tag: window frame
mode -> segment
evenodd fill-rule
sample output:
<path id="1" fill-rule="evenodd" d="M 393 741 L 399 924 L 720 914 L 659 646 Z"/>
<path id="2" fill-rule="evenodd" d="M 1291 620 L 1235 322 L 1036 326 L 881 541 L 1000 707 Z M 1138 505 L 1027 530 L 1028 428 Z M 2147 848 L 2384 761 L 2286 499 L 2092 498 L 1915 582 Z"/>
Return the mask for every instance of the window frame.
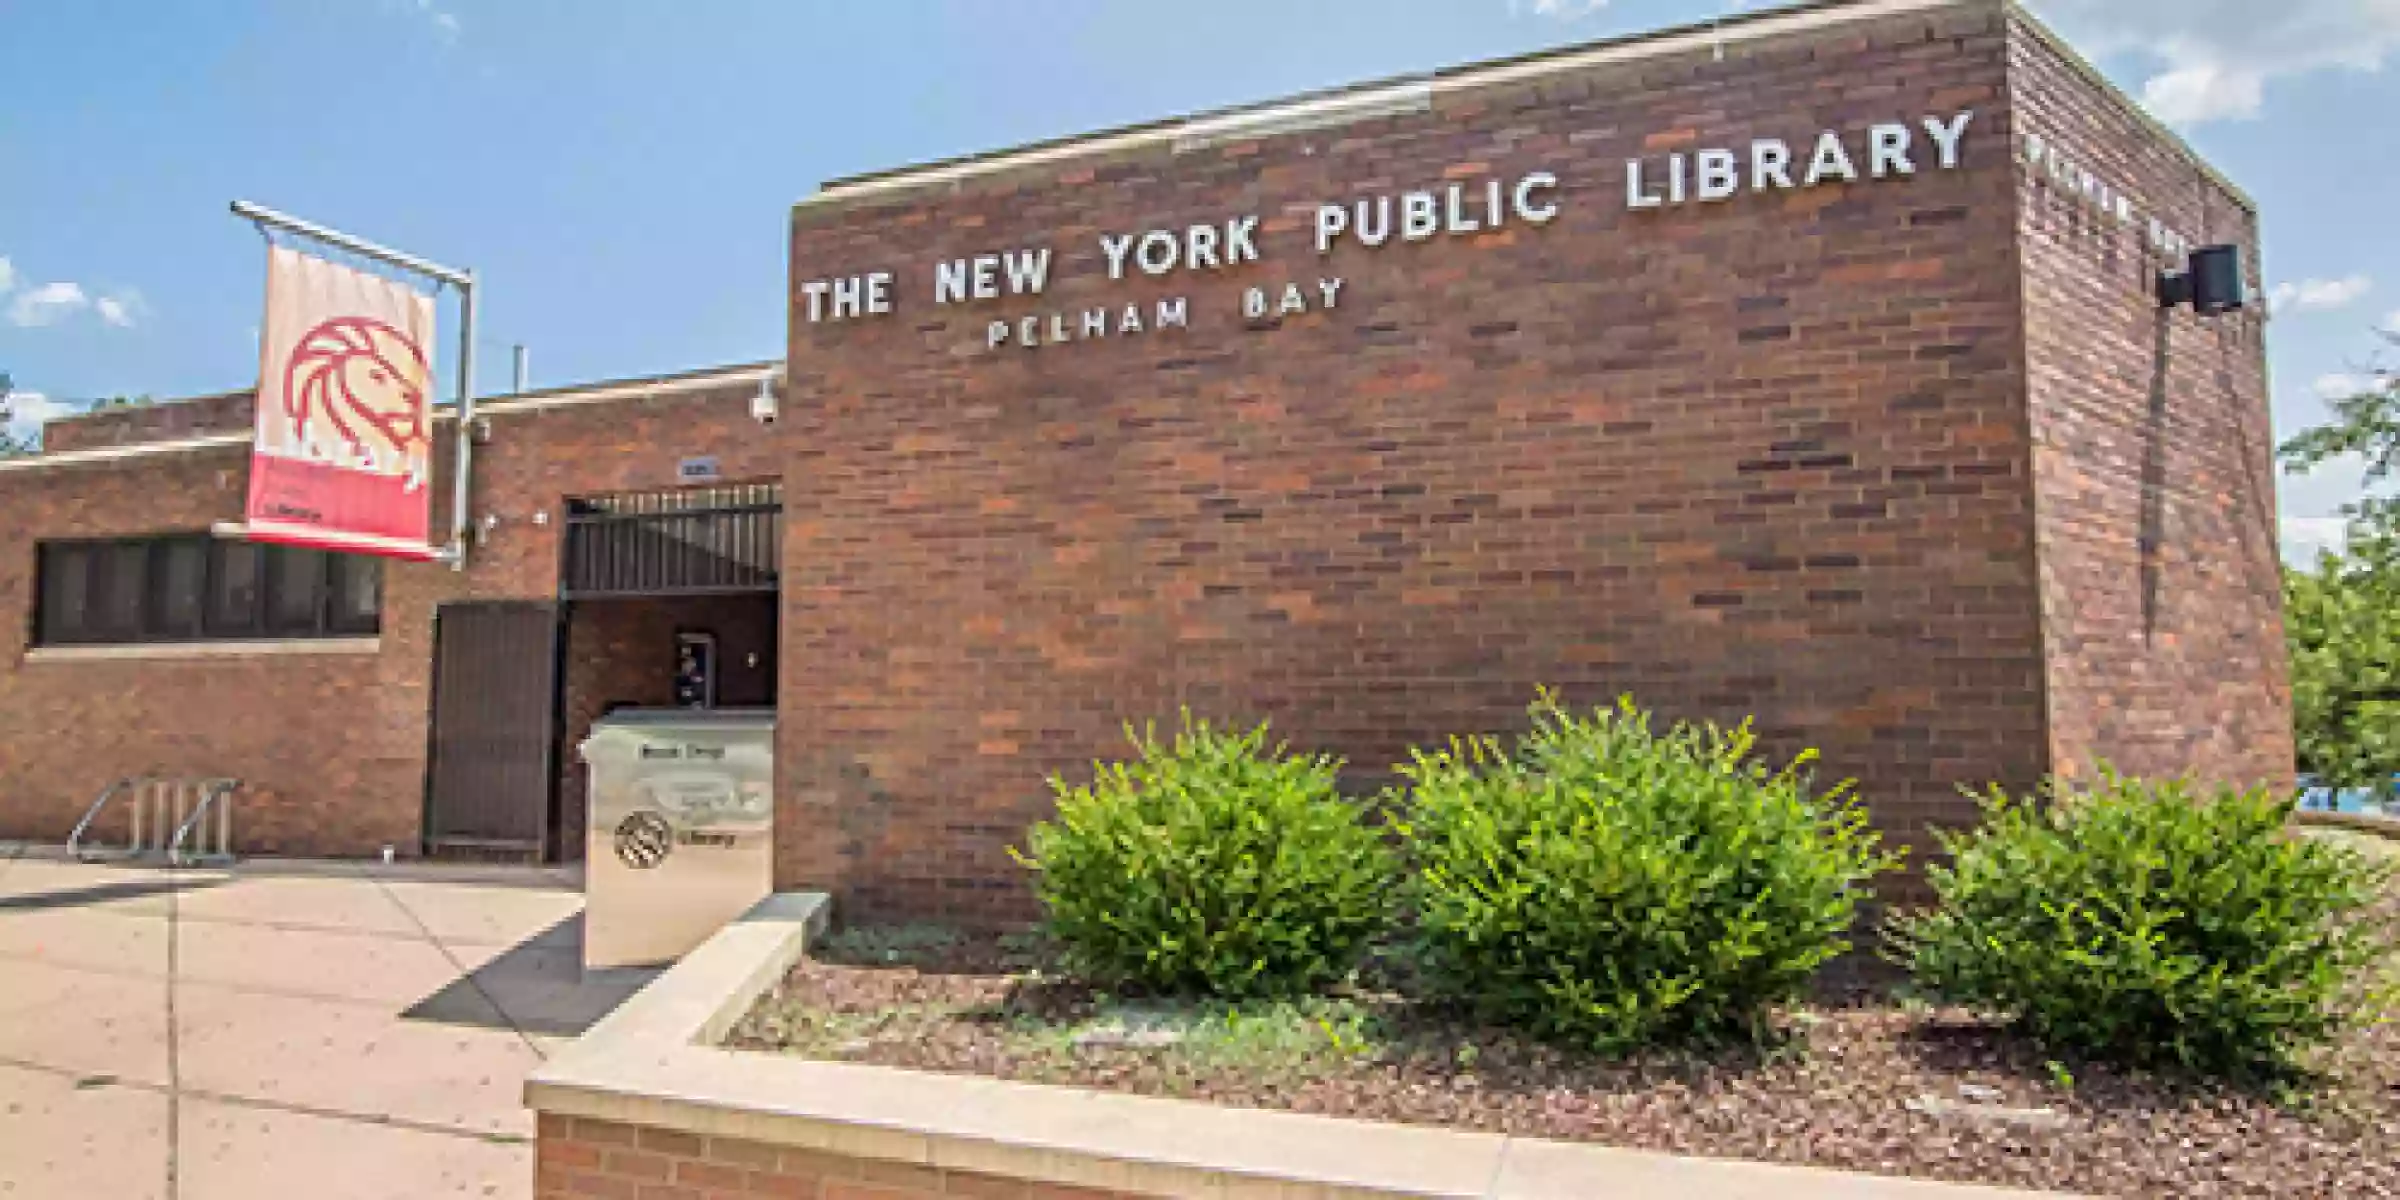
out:
<path id="1" fill-rule="evenodd" d="M 214 538 L 204 533 L 168 533 L 124 538 L 45 539 L 35 542 L 34 599 L 27 634 L 30 648 L 261 641 L 306 641 L 377 636 L 380 632 L 385 579 L 382 558 L 310 548 Z M 168 565 L 179 547 L 200 547 L 198 611 L 179 621 L 167 621 Z M 371 565 L 373 609 L 365 618 L 342 611 L 340 592 L 352 558 Z M 236 553 L 250 553 L 256 570 L 245 613 L 230 613 L 220 601 Z M 81 606 L 72 618 L 52 610 L 55 571 L 81 572 Z M 278 611 L 295 581 L 307 591 L 306 620 L 278 620 Z M 131 627 L 101 625 L 129 588 L 134 592 Z M 305 565 L 294 569 L 294 557 L 304 557 Z M 120 578 L 130 563 L 133 578 Z"/>

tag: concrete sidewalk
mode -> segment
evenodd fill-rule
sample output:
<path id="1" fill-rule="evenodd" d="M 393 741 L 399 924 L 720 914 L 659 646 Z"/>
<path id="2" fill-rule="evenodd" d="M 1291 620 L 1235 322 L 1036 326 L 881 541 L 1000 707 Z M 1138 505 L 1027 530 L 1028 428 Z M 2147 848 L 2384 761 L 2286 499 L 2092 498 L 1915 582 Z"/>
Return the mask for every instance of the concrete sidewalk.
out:
<path id="1" fill-rule="evenodd" d="M 650 977 L 633 971 L 587 980 L 580 974 L 580 892 L 572 874 L 530 868 L 258 862 L 223 871 L 96 866 L 58 860 L 54 851 L 0 844 L 0 1199 L 115 1198 L 529 1196 L 533 1124 L 519 1097 L 524 1075 Z"/>

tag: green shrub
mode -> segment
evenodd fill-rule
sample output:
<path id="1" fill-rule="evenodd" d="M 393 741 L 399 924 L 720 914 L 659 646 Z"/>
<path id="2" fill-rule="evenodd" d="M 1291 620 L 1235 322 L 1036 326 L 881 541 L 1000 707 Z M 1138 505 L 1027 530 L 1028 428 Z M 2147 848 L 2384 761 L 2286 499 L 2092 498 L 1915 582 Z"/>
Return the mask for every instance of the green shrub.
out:
<path id="1" fill-rule="evenodd" d="M 1131 762 L 1099 764 L 1088 787 L 1051 781 L 1059 802 L 1056 819 L 1035 825 L 1022 862 L 1037 873 L 1037 892 L 1071 968 L 1096 981 L 1170 992 L 1203 992 L 1232 997 L 1296 992 L 1345 975 L 1387 920 L 1393 858 L 1379 835 L 1336 790 L 1337 761 L 1265 748 L 1266 726 L 1239 735 L 1218 731 L 1187 716 L 1173 744 L 1127 730 L 1138 756 Z"/>
<path id="2" fill-rule="evenodd" d="M 2094 790 L 2013 799 L 1995 788 L 1981 829 L 1941 838 L 1955 863 L 1928 871 L 1939 907 L 1894 920 L 1892 955 L 1911 969 L 1919 986 L 1939 998 L 2012 1017 L 2028 1032 L 2054 1046 L 2101 1058 L 2243 1076 L 2272 1073 L 2377 1005 L 2367 977 L 2388 943 L 2390 921 L 2373 911 L 2386 872 L 2349 849 L 2286 831 L 2289 801 L 2265 790 L 2198 797 L 2182 783 L 2149 783 L 2105 773 Z"/>
<path id="3" fill-rule="evenodd" d="M 1777 771 L 1751 760 L 1751 731 L 1679 724 L 1661 735 L 1629 700 L 1580 718 L 1545 693 L 1532 708 L 1533 727 L 1510 754 L 1494 739 L 1455 740 L 1443 753 L 1418 752 L 1402 771 L 1411 784 L 1400 833 L 1412 866 L 1422 965 L 1433 988 L 1495 1019 L 1615 1054 L 1660 1041 L 1761 1035 L 1769 1006 L 1797 995 L 1817 968 L 1846 949 L 1863 881 L 1890 866 L 1846 784 L 1816 796 L 1803 770 L 1814 752 Z"/>

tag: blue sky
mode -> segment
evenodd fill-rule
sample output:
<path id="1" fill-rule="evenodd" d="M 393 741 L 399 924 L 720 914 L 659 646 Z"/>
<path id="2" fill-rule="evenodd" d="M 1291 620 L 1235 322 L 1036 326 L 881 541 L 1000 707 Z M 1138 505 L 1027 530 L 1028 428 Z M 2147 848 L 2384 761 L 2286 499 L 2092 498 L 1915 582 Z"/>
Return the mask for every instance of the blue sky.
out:
<path id="1" fill-rule="evenodd" d="M 770 357 L 781 353 L 787 206 L 829 176 L 1714 16 L 1745 7 L 1727 0 L 1219 0 L 1207 5 L 1051 0 L 0 0 L 0 364 L 20 388 L 20 418 L 36 418 L 109 393 L 183 395 L 247 385 L 254 378 L 262 244 L 224 205 L 243 196 L 477 271 L 485 283 L 480 391 L 507 387 L 509 344 L 528 343 L 536 386 Z M 2285 434 L 2318 418 L 2321 396 L 2388 361 L 2376 328 L 2400 323 L 2400 69 L 2400 0 L 2037 0 L 2035 6 L 2259 200 L 2265 215 L 2268 281 L 2282 292 L 2270 339 L 2278 427 Z M 2286 484 L 2287 545 L 2323 539 L 2357 472 L 2338 470 Z"/>

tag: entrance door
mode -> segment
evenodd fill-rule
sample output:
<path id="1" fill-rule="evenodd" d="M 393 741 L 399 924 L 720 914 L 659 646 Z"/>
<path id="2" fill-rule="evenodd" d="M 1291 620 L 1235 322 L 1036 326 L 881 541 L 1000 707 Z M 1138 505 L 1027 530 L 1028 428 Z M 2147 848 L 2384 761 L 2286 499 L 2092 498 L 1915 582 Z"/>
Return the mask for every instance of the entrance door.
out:
<path id="1" fill-rule="evenodd" d="M 428 851 L 474 849 L 544 855 L 549 841 L 555 762 L 559 617 L 554 604 L 543 602 L 504 601 L 443 604 L 437 611 L 432 733 L 425 833 Z"/>

